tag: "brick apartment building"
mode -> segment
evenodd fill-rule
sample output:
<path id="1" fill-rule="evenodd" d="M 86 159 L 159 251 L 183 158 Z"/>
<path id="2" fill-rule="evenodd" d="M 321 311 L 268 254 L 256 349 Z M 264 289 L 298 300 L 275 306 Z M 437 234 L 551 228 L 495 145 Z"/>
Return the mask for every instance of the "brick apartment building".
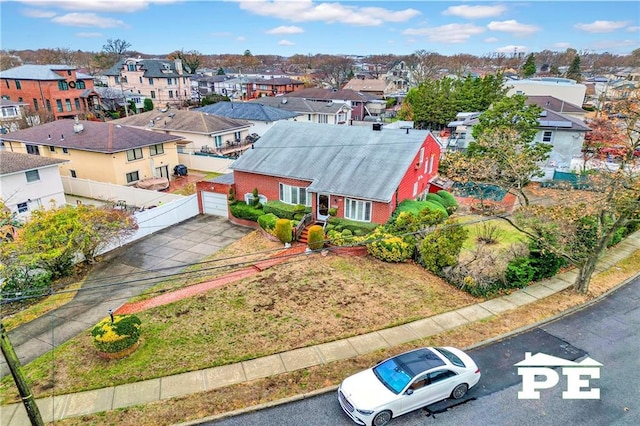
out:
<path id="1" fill-rule="evenodd" d="M 99 104 L 99 96 L 93 89 L 93 77 L 85 74 L 79 73 L 75 67 L 66 65 L 25 65 L 0 71 L 0 96 L 4 99 L 28 104 L 29 111 L 50 113 L 55 119 L 72 118 L 76 116 L 86 118 L 89 113 L 94 112 Z"/>

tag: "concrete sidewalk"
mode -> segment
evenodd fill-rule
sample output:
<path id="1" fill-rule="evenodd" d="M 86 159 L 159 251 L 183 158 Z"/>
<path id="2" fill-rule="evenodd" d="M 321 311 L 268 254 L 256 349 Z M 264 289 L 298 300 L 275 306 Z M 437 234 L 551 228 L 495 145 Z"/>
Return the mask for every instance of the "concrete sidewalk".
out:
<path id="1" fill-rule="evenodd" d="M 238 363 L 107 388 L 46 398 L 37 400 L 44 422 L 52 422 L 65 418 L 106 411 L 205 391 L 349 358 L 431 336 L 473 322 L 488 318 L 542 299 L 571 286 L 577 276 L 577 271 L 568 271 L 508 295 L 399 326 L 345 339 L 294 350 Z M 605 254 L 599 262 L 596 273 L 611 268 L 619 261 L 628 257 L 640 248 L 640 232 L 636 232 Z M 3 426 L 13 426 L 30 425 L 23 404 L 13 404 L 1 407 L 0 422 Z"/>

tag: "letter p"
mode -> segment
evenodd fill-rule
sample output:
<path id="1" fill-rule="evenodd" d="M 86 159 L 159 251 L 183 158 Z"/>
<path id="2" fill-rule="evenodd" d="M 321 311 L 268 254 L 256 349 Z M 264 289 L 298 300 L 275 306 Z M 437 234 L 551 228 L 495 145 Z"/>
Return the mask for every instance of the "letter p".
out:
<path id="1" fill-rule="evenodd" d="M 553 369 L 545 367 L 518 367 L 518 375 L 522 376 L 522 391 L 518 391 L 518 399 L 540 399 L 540 393 L 538 390 L 551 388 L 557 385 L 559 381 L 559 374 Z M 544 376 L 544 380 L 537 381 L 536 376 Z"/>

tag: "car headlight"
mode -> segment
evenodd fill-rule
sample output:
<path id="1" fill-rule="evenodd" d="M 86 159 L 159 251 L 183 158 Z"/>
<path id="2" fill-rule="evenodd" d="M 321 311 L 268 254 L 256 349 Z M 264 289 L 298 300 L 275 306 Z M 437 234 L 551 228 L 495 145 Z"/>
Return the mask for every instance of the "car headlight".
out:
<path id="1" fill-rule="evenodd" d="M 366 410 L 356 409 L 357 412 L 363 415 L 368 415 L 366 416 L 373 414 L 374 411 L 372 410 Z"/>

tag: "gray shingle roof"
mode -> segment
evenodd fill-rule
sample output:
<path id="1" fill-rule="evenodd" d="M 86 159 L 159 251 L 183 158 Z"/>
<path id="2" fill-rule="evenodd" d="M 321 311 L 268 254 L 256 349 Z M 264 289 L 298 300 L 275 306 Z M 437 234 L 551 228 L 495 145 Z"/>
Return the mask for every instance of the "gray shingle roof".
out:
<path id="1" fill-rule="evenodd" d="M 308 113 L 317 113 L 336 114 L 343 108 L 352 109 L 345 104 L 338 102 L 320 102 L 308 101 L 307 99 L 294 97 L 290 97 L 286 96 L 268 97 L 263 97 L 253 100 L 247 102 L 252 103 L 257 103 L 288 111 L 307 114 Z"/>
<path id="2" fill-rule="evenodd" d="M 318 88 L 305 88 L 287 94 L 287 97 L 299 97 L 314 100 L 349 100 L 357 102 L 365 102 L 376 99 L 376 97 L 368 94 L 358 92 L 348 89 L 341 89 L 337 90 Z"/>
<path id="3" fill-rule="evenodd" d="M 65 65 L 58 65 L 53 64 L 49 65 L 24 65 L 9 69 L 0 72 L 0 78 L 31 80 L 65 80 L 65 77 L 56 74 L 53 70 L 75 70 L 76 67 Z"/>
<path id="4" fill-rule="evenodd" d="M 0 151 L 0 175 L 5 175 L 37 169 L 59 164 L 67 162 L 68 160 L 50 158 L 37 155 L 28 154 L 5 151 Z"/>
<path id="5" fill-rule="evenodd" d="M 257 121 L 270 122 L 274 122 L 282 120 L 288 120 L 301 114 L 256 103 L 236 102 L 217 102 L 194 110 L 230 118 Z"/>
<path id="6" fill-rule="evenodd" d="M 179 110 L 169 109 L 165 112 L 159 111 L 150 111 L 115 120 L 112 123 L 131 126 L 150 128 L 150 121 L 154 122 L 153 129 L 159 129 L 186 132 L 208 134 L 233 131 L 238 131 L 253 125 L 249 122 L 211 114 L 207 114 L 201 111 L 191 110 Z"/>
<path id="7" fill-rule="evenodd" d="M 163 59 L 142 59 L 137 61 L 138 64 L 142 64 L 142 68 L 144 71 L 143 77 L 148 78 L 190 77 L 191 76 L 183 64 L 183 74 L 179 74 L 176 72 L 175 63 L 173 60 Z M 103 74 L 108 76 L 119 76 L 122 70 L 126 59 L 122 59 Z M 165 66 L 168 67 L 169 72 L 163 72 Z"/>
<path id="8" fill-rule="evenodd" d="M 254 145 L 254 149 L 249 149 L 231 165 L 231 169 L 271 176 L 286 177 L 310 181 L 309 190 L 384 202 L 389 202 L 427 136 L 429 131 L 420 130 L 388 129 L 374 131 L 371 126 L 329 126 L 322 124 L 300 122 L 278 121 Z"/>
<path id="9" fill-rule="evenodd" d="M 552 96 L 540 95 L 527 95 L 526 105 L 535 104 L 546 109 L 561 113 L 563 112 L 570 113 L 586 113 L 586 111 L 581 107 L 571 103 L 567 102 Z"/>
<path id="10" fill-rule="evenodd" d="M 95 152 L 110 153 L 125 151 L 129 149 L 182 140 L 182 137 L 109 123 L 89 121 L 80 121 L 83 127 L 82 131 L 74 134 L 74 120 L 59 120 L 10 133 L 2 136 L 1 141 L 15 141 L 35 145 L 51 146 Z"/>

